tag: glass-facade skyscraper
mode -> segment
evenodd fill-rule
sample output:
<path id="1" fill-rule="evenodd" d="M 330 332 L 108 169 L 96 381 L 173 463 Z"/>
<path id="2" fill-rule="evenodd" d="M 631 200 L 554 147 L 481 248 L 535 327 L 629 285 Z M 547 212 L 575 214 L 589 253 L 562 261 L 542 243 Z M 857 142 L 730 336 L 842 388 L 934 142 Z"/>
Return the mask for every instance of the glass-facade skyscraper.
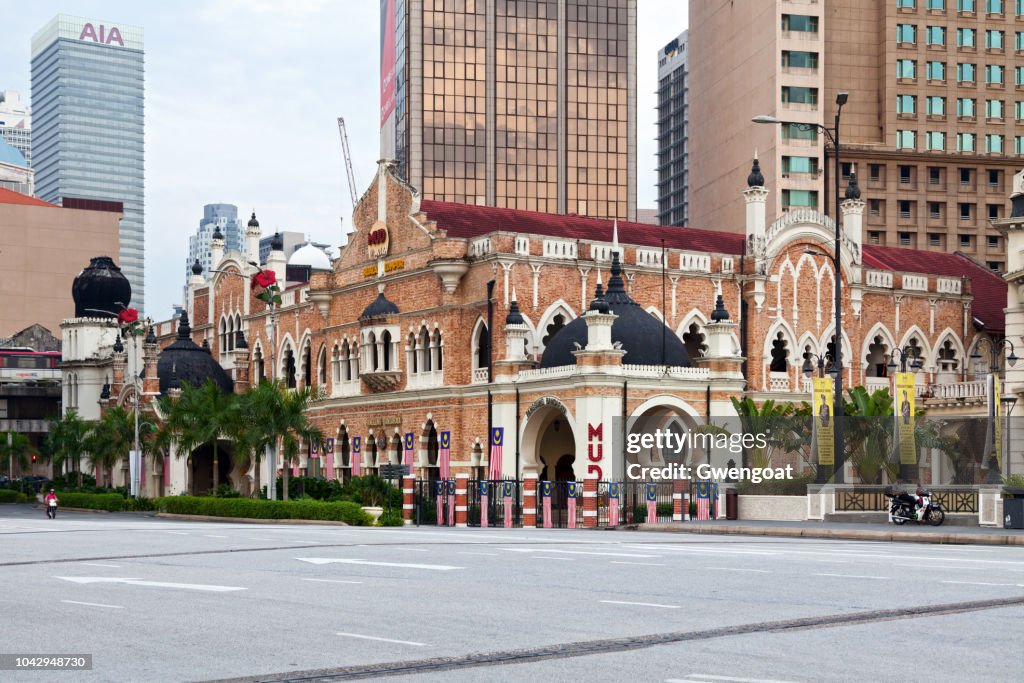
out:
<path id="1" fill-rule="evenodd" d="M 467 0 L 444 2 L 431 0 L 381 0 L 381 155 L 398 160 L 398 172 L 427 198 L 527 210 L 636 220 L 636 101 L 637 1 L 633 0 Z"/>
<path id="2" fill-rule="evenodd" d="M 143 28 L 117 23 L 59 14 L 34 35 L 31 48 L 32 132 L 32 158 L 38 198 L 60 204 L 65 199 L 94 200 L 122 203 L 119 264 L 132 286 L 132 306 L 142 311 L 144 304 L 144 71 Z"/>
<path id="3" fill-rule="evenodd" d="M 225 253 L 242 251 L 244 247 L 245 222 L 238 219 L 238 206 L 224 203 L 205 204 L 203 217 L 199 222 L 199 227 L 194 235 L 189 236 L 189 246 L 188 255 L 185 265 L 185 278 L 191 276 L 191 267 L 197 259 L 203 267 L 203 276 L 208 277 L 209 269 L 212 265 L 210 243 L 215 229 L 219 227 L 224 237 L 225 245 Z"/>

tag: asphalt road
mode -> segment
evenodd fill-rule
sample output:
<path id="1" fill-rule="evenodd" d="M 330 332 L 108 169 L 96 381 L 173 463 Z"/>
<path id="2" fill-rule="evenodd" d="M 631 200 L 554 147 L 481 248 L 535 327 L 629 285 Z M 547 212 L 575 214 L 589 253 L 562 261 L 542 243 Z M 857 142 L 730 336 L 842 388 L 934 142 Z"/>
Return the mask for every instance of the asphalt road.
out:
<path id="1" fill-rule="evenodd" d="M 386 671 L 434 681 L 610 680 L 733 682 L 750 681 L 891 680 L 955 681 L 1019 680 L 1024 627 L 1024 548 L 699 536 L 645 532 L 565 530 L 391 529 L 189 522 L 130 515 L 64 513 L 51 522 L 35 507 L 0 505 L 0 654 L 93 654 L 92 672 L 0 672 L 4 681 L 188 681 L 239 678 L 255 680 L 344 680 L 340 676 L 378 678 Z"/>

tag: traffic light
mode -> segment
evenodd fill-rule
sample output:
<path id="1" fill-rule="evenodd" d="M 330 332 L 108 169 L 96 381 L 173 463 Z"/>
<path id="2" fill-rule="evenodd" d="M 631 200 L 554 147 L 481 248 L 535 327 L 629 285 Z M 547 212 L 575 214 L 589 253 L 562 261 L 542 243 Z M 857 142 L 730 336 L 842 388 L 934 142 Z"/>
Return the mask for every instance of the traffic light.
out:
<path id="1" fill-rule="evenodd" d="M 32 455 L 31 458 L 32 463 L 38 462 L 37 461 L 37 455 Z"/>

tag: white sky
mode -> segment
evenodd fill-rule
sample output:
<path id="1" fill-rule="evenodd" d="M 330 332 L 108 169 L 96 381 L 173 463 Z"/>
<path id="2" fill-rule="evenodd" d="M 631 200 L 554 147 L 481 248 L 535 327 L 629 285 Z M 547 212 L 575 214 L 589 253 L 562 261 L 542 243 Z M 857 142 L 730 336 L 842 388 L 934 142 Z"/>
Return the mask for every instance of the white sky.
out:
<path id="1" fill-rule="evenodd" d="M 374 174 L 378 150 L 379 9 L 376 0 L 184 0 L 165 3 L 112 0 L 39 0 L 18 3 L 18 12 L 4 12 L 0 59 L 0 89 L 18 89 L 27 100 L 30 94 L 29 47 L 31 36 L 58 12 L 145 27 L 146 52 L 146 313 L 158 321 L 170 317 L 172 303 L 180 303 L 188 236 L 196 230 L 204 203 L 235 203 L 246 216 L 254 207 L 265 233 L 277 228 L 307 232 L 315 240 L 337 245 L 342 241 L 341 215 L 350 223 L 351 207 L 336 124 L 339 114 L 346 119 L 359 195 Z M 687 0 L 638 0 L 638 183 L 640 208 L 655 208 L 656 51 L 687 28 Z M 92 254 L 83 254 L 83 268 Z"/>

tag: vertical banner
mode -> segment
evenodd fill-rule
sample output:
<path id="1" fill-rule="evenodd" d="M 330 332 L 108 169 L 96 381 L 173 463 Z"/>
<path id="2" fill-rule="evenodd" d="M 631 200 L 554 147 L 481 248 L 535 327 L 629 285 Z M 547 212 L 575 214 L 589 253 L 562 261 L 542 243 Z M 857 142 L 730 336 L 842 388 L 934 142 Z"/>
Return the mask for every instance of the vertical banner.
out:
<path id="1" fill-rule="evenodd" d="M 504 522 L 504 528 L 513 528 L 513 502 L 514 486 L 512 482 L 508 481 L 503 483 Z"/>
<path id="2" fill-rule="evenodd" d="M 325 441 L 323 450 L 325 455 L 325 475 L 330 479 L 336 479 L 335 465 L 334 460 L 334 448 L 335 442 L 334 438 L 327 438 Z"/>
<path id="3" fill-rule="evenodd" d="M 831 466 L 835 465 L 834 440 L 834 396 L 833 379 L 828 377 L 814 379 L 813 390 L 813 414 L 818 453 L 818 465 Z"/>
<path id="4" fill-rule="evenodd" d="M 711 505 L 712 489 L 710 481 L 699 481 L 696 485 L 696 503 L 697 521 L 703 521 L 711 519 Z"/>
<path id="5" fill-rule="evenodd" d="M 494 480 L 501 480 L 502 467 L 503 428 L 496 427 L 491 429 L 489 468 L 489 479 Z"/>
<path id="6" fill-rule="evenodd" d="M 480 503 L 480 528 L 487 528 L 489 525 L 488 511 L 489 501 L 489 490 L 490 482 L 486 481 L 479 481 Z"/>
<path id="7" fill-rule="evenodd" d="M 616 527 L 619 525 L 619 503 L 620 487 L 619 483 L 608 483 L 609 526 Z"/>
<path id="8" fill-rule="evenodd" d="M 576 528 L 576 518 L 577 498 L 581 488 L 576 481 L 571 481 L 567 483 L 567 528 Z"/>
<path id="9" fill-rule="evenodd" d="M 413 432 L 409 432 L 404 435 L 403 446 L 404 444 L 404 457 L 403 464 L 409 467 L 410 472 L 413 465 L 414 457 L 414 443 L 415 441 Z"/>
<path id="10" fill-rule="evenodd" d="M 381 14 L 380 29 L 381 33 L 380 40 L 381 49 L 380 56 L 380 122 L 382 127 L 396 107 L 396 0 L 381 0 L 380 5 Z"/>
<path id="11" fill-rule="evenodd" d="M 448 525 L 449 526 L 455 526 L 455 499 L 456 483 L 454 479 L 450 479 L 445 482 L 447 490 Z"/>
<path id="12" fill-rule="evenodd" d="M 645 497 L 647 505 L 647 523 L 657 523 L 657 484 L 649 483 L 645 485 Z"/>
<path id="13" fill-rule="evenodd" d="M 353 477 L 361 477 L 362 454 L 361 450 L 362 440 L 360 436 L 353 436 L 351 442 L 351 452 L 350 456 L 351 460 L 351 472 Z"/>
<path id="14" fill-rule="evenodd" d="M 312 439 L 310 446 L 310 457 L 315 458 L 319 457 L 320 451 L 320 444 L 318 439 Z"/>
<path id="15" fill-rule="evenodd" d="M 433 485 L 436 501 L 436 523 L 439 527 L 444 525 L 444 492 L 446 483 L 442 480 L 438 480 L 433 483 Z"/>
<path id="16" fill-rule="evenodd" d="M 439 469 L 440 478 L 445 480 L 450 478 L 451 437 L 450 431 L 442 431 L 439 436 Z"/>
<path id="17" fill-rule="evenodd" d="M 1003 411 L 1001 399 L 1001 381 L 999 377 L 994 374 L 989 374 L 992 378 L 992 390 L 990 394 L 993 406 L 989 413 L 994 417 L 994 440 L 993 444 L 997 470 L 1002 471 L 1003 437 L 1003 426 L 1002 421 L 1003 415 Z"/>
<path id="18" fill-rule="evenodd" d="M 552 528 L 552 517 L 551 498 L 553 485 L 551 481 L 542 481 L 541 484 L 542 506 L 544 519 L 543 528 Z"/>
<path id="19" fill-rule="evenodd" d="M 900 465 L 915 465 L 917 461 L 916 445 L 914 431 L 916 380 L 915 374 L 911 372 L 899 372 L 895 374 L 896 397 L 895 412 L 897 423 Z"/>

